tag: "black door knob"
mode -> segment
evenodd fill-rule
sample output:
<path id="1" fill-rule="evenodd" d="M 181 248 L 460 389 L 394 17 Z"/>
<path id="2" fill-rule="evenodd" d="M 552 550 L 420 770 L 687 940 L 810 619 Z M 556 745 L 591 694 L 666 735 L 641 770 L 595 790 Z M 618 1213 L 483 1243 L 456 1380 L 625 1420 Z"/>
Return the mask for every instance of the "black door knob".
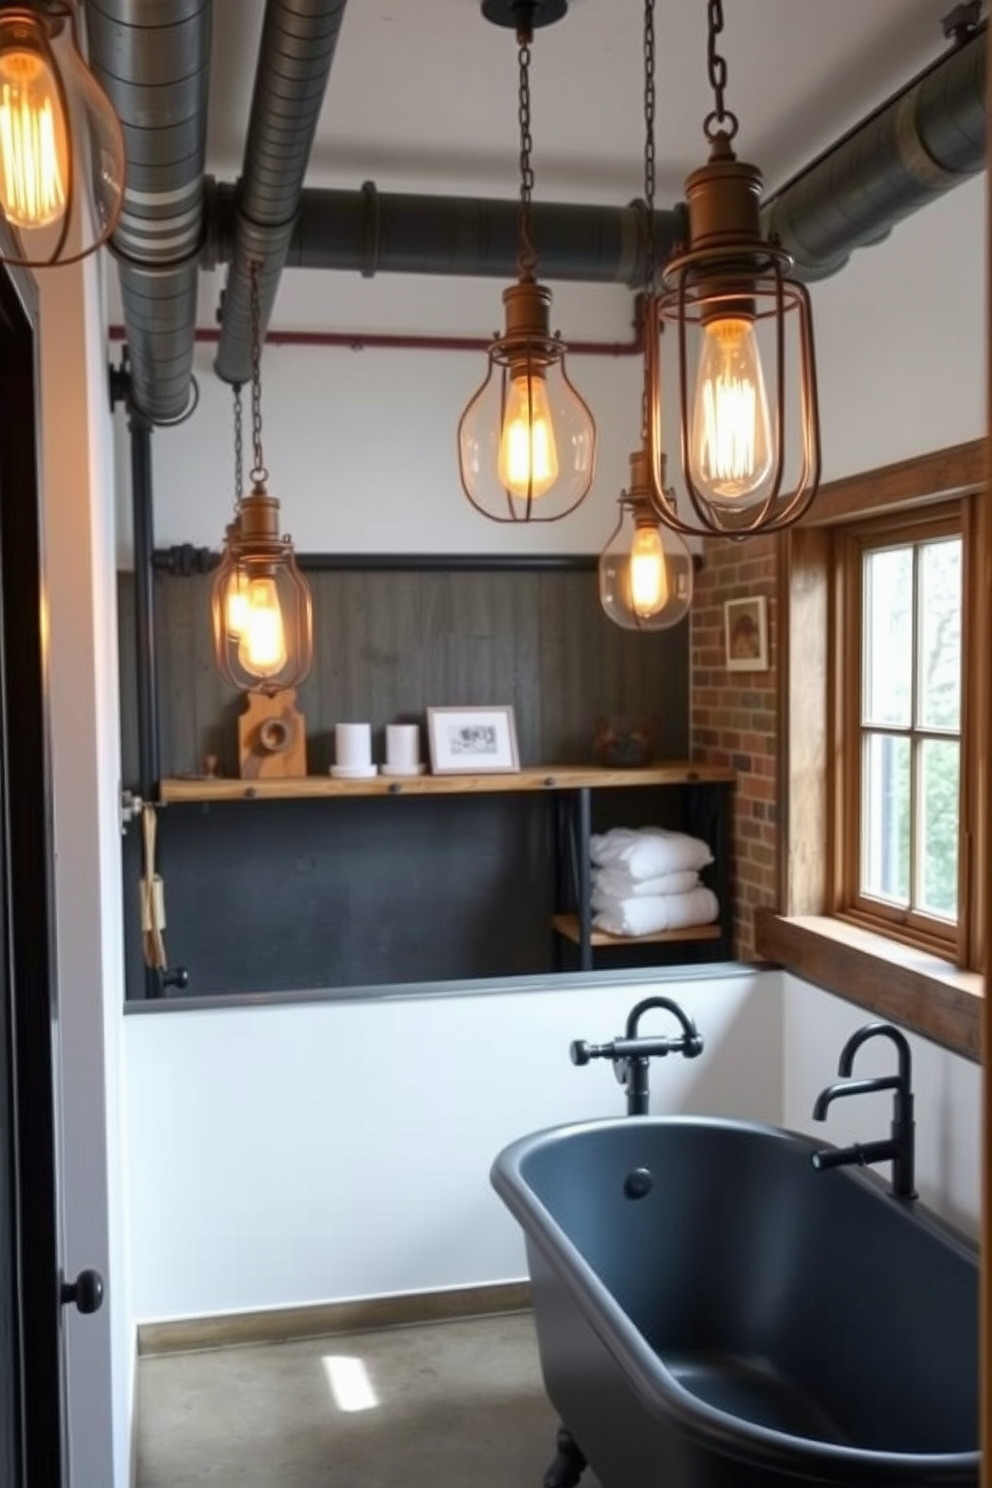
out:
<path id="1" fill-rule="evenodd" d="M 99 1272 L 93 1269 L 83 1269 L 73 1282 L 62 1281 L 60 1287 L 60 1300 L 63 1305 L 74 1305 L 81 1314 L 91 1314 L 99 1311 L 104 1299 L 104 1282 Z"/>

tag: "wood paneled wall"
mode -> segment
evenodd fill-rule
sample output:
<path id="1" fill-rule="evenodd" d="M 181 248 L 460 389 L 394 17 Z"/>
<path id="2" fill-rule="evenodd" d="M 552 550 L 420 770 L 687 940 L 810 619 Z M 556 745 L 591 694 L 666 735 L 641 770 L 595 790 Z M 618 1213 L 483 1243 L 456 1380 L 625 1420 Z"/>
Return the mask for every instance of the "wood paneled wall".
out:
<path id="1" fill-rule="evenodd" d="M 311 572 L 315 620 L 315 664 L 297 700 L 307 719 L 309 772 L 323 773 L 333 761 L 333 727 L 337 721 L 370 721 L 380 733 L 387 722 L 423 718 L 427 706 L 512 703 L 515 707 L 521 764 L 580 763 L 592 759 L 593 722 L 599 714 L 657 714 L 659 725 L 658 759 L 685 759 L 688 751 L 688 626 L 644 637 L 613 626 L 600 611 L 595 570 L 587 567 L 545 570 L 340 569 Z M 162 775 L 199 773 L 206 754 L 218 755 L 220 774 L 237 775 L 237 695 L 222 685 L 212 662 L 209 576 L 175 577 L 159 574 L 155 583 Z M 125 782 L 134 780 L 137 770 L 133 587 L 132 575 L 122 574 L 120 587 L 123 754 Z"/>

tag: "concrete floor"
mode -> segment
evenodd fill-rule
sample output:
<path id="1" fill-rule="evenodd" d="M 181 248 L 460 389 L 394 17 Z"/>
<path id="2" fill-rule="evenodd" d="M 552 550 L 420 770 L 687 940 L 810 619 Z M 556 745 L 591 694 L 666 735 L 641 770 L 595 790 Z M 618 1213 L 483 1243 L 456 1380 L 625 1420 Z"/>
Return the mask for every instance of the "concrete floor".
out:
<path id="1" fill-rule="evenodd" d="M 294 1342 L 142 1359 L 139 1372 L 137 1488 L 322 1488 L 539 1488 L 553 1455 L 557 1419 L 542 1390 L 532 1317 L 522 1314 L 350 1334 Z M 593 1475 L 585 1473 L 582 1488 L 596 1488 Z"/>

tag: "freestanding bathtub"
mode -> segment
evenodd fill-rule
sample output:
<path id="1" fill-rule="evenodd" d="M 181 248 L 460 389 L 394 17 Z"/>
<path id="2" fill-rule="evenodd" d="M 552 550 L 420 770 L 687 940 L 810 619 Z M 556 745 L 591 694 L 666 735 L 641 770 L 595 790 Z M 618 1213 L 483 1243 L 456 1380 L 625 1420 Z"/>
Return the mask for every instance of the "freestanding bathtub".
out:
<path id="1" fill-rule="evenodd" d="M 605 1488 L 758 1488 L 791 1480 L 914 1488 L 978 1482 L 977 1250 L 914 1203 L 891 1198 L 879 1178 L 851 1168 L 815 1171 L 809 1159 L 818 1144 L 776 1128 L 713 1119 L 621 1118 L 549 1130 L 515 1142 L 496 1157 L 493 1186 L 525 1230 L 543 1378 L 561 1419 Z"/>

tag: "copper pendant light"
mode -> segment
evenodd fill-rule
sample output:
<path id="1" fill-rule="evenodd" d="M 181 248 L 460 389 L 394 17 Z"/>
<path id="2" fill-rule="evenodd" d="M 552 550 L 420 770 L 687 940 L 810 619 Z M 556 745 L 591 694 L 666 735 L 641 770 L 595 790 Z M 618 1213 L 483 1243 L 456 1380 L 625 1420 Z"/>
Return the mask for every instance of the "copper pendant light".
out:
<path id="1" fill-rule="evenodd" d="M 487 0 L 482 12 L 497 24 L 514 26 L 518 45 L 521 179 L 517 283 L 504 291 L 505 331 L 490 345 L 487 377 L 462 414 L 458 430 L 460 476 L 467 499 L 483 515 L 497 522 L 552 522 L 570 514 L 588 494 L 594 474 L 595 427 L 591 412 L 567 376 L 564 343 L 550 328 L 551 291 L 536 280 L 537 258 L 532 236 L 531 201 L 534 177 L 531 165 L 530 90 L 529 73 L 534 26 L 558 19 L 568 7 L 562 0 Z"/>
<path id="2" fill-rule="evenodd" d="M 649 633 L 670 628 L 686 618 L 692 601 L 694 580 L 693 559 L 682 537 L 662 522 L 650 499 L 648 421 L 650 405 L 650 363 L 648 352 L 655 281 L 654 202 L 655 170 L 655 63 L 654 0 L 646 0 L 644 18 L 644 105 L 645 137 L 644 170 L 646 213 L 646 281 L 641 303 L 642 331 L 645 349 L 641 447 L 630 455 L 630 482 L 618 499 L 618 519 L 598 561 L 600 602 L 607 617 L 620 627 Z"/>
<path id="3" fill-rule="evenodd" d="M 113 233 L 120 215 L 124 194 L 125 153 L 122 129 L 112 105 L 85 62 L 77 45 L 75 8 L 62 0 L 14 4 L 0 0 L 0 210 L 9 230 L 10 243 L 0 234 L 0 261 L 34 269 L 76 262 L 99 248 Z"/>
<path id="4" fill-rule="evenodd" d="M 216 665 L 226 681 L 240 691 L 272 694 L 301 684 L 312 665 L 312 606 L 309 586 L 297 567 L 291 538 L 280 534 L 279 501 L 267 491 L 261 436 L 259 264 L 253 260 L 251 272 L 252 394 L 253 451 L 252 488 L 247 496 L 239 496 L 235 516 L 227 528 L 221 562 L 215 574 L 212 591 L 212 616 Z M 236 492 L 241 490 L 240 401 L 238 389 L 235 394 Z"/>
<path id="5" fill-rule="evenodd" d="M 663 290 L 655 297 L 648 341 L 650 404 L 648 415 L 651 500 L 662 521 L 679 532 L 739 536 L 782 530 L 800 519 L 813 501 L 821 475 L 820 439 L 811 308 L 807 288 L 789 277 L 793 259 L 775 242 L 763 236 L 760 220 L 762 177 L 757 167 L 737 160 L 732 145 L 739 127 L 737 118 L 724 106 L 727 66 L 716 46 L 724 25 L 722 0 L 708 0 L 708 68 L 715 106 L 703 124 L 711 148 L 708 162 L 686 179 L 688 245 L 677 249 L 662 271 Z M 670 386 L 677 406 L 681 481 L 693 516 L 681 516 L 673 493 L 664 489 L 662 422 Z"/>

